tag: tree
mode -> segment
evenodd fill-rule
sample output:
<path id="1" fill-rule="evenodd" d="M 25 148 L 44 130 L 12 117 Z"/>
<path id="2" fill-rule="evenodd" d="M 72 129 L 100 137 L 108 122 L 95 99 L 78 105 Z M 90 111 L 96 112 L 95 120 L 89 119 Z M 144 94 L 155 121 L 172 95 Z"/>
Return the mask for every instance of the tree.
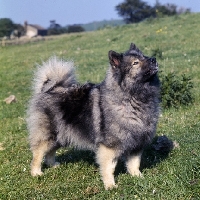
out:
<path id="1" fill-rule="evenodd" d="M 15 28 L 13 32 L 12 33 L 14 36 L 19 38 L 24 35 L 25 35 L 25 30 L 24 26 L 23 26 L 20 24 L 15 24 Z"/>
<path id="2" fill-rule="evenodd" d="M 154 8 L 149 5 L 145 2 L 141 0 L 125 0 L 125 2 L 118 4 L 115 8 L 119 15 L 123 17 L 125 22 L 128 23 L 136 23 L 141 21 L 145 19 L 150 17 L 154 17 L 156 16 L 156 12 Z"/>
<path id="3" fill-rule="evenodd" d="M 11 19 L 7 18 L 1 18 L 0 21 L 0 37 L 8 36 L 9 37 L 11 33 L 15 28 L 15 24 L 13 23 Z"/>
<path id="4" fill-rule="evenodd" d="M 152 7 L 142 0 L 126 0 L 122 3 L 118 4 L 115 8 L 119 15 L 125 19 L 123 20 L 127 23 L 136 23 L 141 21 L 147 18 L 152 17 L 157 17 L 170 16 L 185 13 L 190 13 L 190 9 L 180 8 L 179 8 L 174 4 L 167 4 L 163 5 L 157 0 L 155 6 Z"/>
<path id="5" fill-rule="evenodd" d="M 177 13 L 177 6 L 174 4 L 169 4 L 163 5 L 158 1 L 156 1 L 155 7 L 157 15 L 157 17 L 168 16 L 176 15 Z"/>
<path id="6" fill-rule="evenodd" d="M 182 8 L 184 7 L 179 8 L 174 4 L 170 4 L 170 3 L 163 5 L 157 0 L 155 5 L 154 7 L 156 11 L 157 17 L 168 16 L 169 16 L 185 13 L 190 13 L 190 9 L 186 8 L 188 9 Z"/>

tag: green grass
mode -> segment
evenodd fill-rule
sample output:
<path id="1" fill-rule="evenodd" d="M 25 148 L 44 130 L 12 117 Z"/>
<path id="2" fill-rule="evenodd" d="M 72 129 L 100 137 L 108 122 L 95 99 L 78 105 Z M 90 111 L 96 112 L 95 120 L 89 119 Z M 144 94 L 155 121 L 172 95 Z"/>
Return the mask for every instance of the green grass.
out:
<path id="1" fill-rule="evenodd" d="M 199 55 L 200 49 L 199 28 L 200 14 L 179 15 L 181 16 L 152 20 L 148 20 L 138 24 L 128 25 L 100 30 L 95 32 L 63 35 L 52 40 L 13 46 L 0 47 L 0 170 L 0 199 L 107 199 L 155 199 L 172 200 L 200 199 L 200 193 L 200 79 L 200 59 Z M 94 161 L 94 154 L 87 151 L 77 151 L 73 149 L 60 149 L 57 154 L 57 160 L 61 162 L 61 167 L 54 169 L 43 167 L 44 176 L 34 178 L 30 176 L 30 169 L 31 153 L 28 146 L 25 119 L 25 112 L 30 93 L 32 75 L 36 65 L 54 54 L 65 59 L 73 59 L 77 67 L 78 78 L 82 82 L 88 81 L 99 82 L 104 78 L 108 64 L 107 52 L 112 49 L 118 52 L 123 52 L 128 49 L 132 41 L 147 55 L 151 55 L 158 48 L 162 53 L 162 59 L 157 58 L 161 69 L 164 73 L 172 72 L 190 75 L 194 83 L 195 102 L 192 106 L 175 109 L 164 110 L 158 124 L 157 135 L 167 135 L 170 139 L 179 143 L 180 147 L 171 151 L 168 155 L 164 156 L 147 149 L 143 157 L 142 168 L 145 179 L 133 177 L 126 173 L 123 163 L 119 163 L 116 172 L 116 180 L 118 188 L 111 191 L 105 191 L 96 165 Z M 3 100 L 11 94 L 16 95 L 18 103 L 7 105 Z"/>

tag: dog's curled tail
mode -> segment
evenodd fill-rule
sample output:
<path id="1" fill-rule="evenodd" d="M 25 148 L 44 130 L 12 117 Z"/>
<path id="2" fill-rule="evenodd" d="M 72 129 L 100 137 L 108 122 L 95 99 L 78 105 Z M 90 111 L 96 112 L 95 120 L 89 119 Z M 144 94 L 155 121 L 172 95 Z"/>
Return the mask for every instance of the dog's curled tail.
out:
<path id="1" fill-rule="evenodd" d="M 42 63 L 42 65 L 38 65 L 38 67 L 35 73 L 33 83 L 33 91 L 36 95 L 36 93 L 41 93 L 46 92 L 56 86 L 67 87 L 65 88 L 72 86 L 70 85 L 77 84 L 77 83 L 75 75 L 75 67 L 73 62 L 71 61 L 64 61 L 60 59 L 55 56 L 51 57 L 48 61 Z"/>

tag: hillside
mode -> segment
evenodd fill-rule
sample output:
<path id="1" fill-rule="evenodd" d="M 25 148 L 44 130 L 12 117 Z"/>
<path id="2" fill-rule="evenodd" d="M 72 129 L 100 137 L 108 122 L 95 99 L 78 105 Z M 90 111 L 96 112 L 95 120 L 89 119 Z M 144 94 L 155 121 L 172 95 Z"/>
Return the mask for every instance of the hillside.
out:
<path id="1" fill-rule="evenodd" d="M 148 20 L 141 23 L 106 28 L 97 31 L 63 35 L 49 40 L 10 46 L 0 47 L 0 139 L 0 199 L 92 199 L 159 199 L 172 200 L 199 199 L 200 183 L 200 94 L 200 44 L 199 31 L 200 13 Z M 61 149 L 57 155 L 57 160 L 61 162 L 61 166 L 56 169 L 47 168 L 43 165 L 44 176 L 37 178 L 30 177 L 30 169 L 31 153 L 28 146 L 26 125 L 25 120 L 26 116 L 25 112 L 29 97 L 32 77 L 35 66 L 53 55 L 66 59 L 73 59 L 77 67 L 78 79 L 82 82 L 90 81 L 99 82 L 103 80 L 108 66 L 108 51 L 113 50 L 119 52 L 125 52 L 132 41 L 147 55 L 152 55 L 153 51 L 158 50 L 162 53 L 162 58 L 157 58 L 158 62 L 163 73 L 175 72 L 177 74 L 186 74 L 191 77 L 194 84 L 195 101 L 193 106 L 176 109 L 163 110 L 158 124 L 157 135 L 165 135 L 179 144 L 179 148 L 174 149 L 167 155 L 160 155 L 148 148 L 144 153 L 143 162 L 141 170 L 144 175 L 144 179 L 132 177 L 126 173 L 123 163 L 119 163 L 115 176 L 119 188 L 111 191 L 104 191 L 103 185 L 99 175 L 98 168 L 94 162 L 94 155 L 90 152 L 71 149 Z M 11 94 L 16 96 L 18 102 L 11 104 L 6 104 L 3 100 Z"/>
<path id="2" fill-rule="evenodd" d="M 123 25 L 126 23 L 122 20 L 104 20 L 102 21 L 96 21 L 89 23 L 80 25 L 84 28 L 85 31 L 92 31 L 100 29 L 107 27 L 110 27 Z"/>

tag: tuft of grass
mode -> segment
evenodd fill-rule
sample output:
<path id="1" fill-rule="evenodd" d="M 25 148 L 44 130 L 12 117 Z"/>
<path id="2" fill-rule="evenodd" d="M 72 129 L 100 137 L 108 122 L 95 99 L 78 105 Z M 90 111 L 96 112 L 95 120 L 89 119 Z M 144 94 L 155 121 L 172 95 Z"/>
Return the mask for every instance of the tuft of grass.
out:
<path id="1" fill-rule="evenodd" d="M 181 15 L 177 18 L 172 17 L 156 20 L 106 29 L 93 32 L 64 35 L 48 40 L 12 46 L 0 47 L 0 162 L 0 199 L 81 199 L 173 199 L 199 199 L 200 183 L 200 102 L 200 81 L 199 33 L 200 29 L 199 24 L 200 14 Z M 178 75 L 186 74 L 192 78 L 194 86 L 193 91 L 196 101 L 191 105 L 177 109 L 171 108 L 163 111 L 159 121 L 157 132 L 158 136 L 165 135 L 170 139 L 177 142 L 180 147 L 173 150 L 166 155 L 159 154 L 150 148 L 146 149 L 143 155 L 141 169 L 145 178 L 141 179 L 127 174 L 123 161 L 119 162 L 115 174 L 118 188 L 111 191 L 105 191 L 99 173 L 98 167 L 95 163 L 94 154 L 87 151 L 78 151 L 72 148 L 60 149 L 57 153 L 56 159 L 61 162 L 61 167 L 54 169 L 43 166 L 44 176 L 34 178 L 30 176 L 30 168 L 31 154 L 29 150 L 25 120 L 25 110 L 30 95 L 31 80 L 36 63 L 40 63 L 53 55 L 66 59 L 73 59 L 77 67 L 78 79 L 82 82 L 90 81 L 99 82 L 103 80 L 108 66 L 108 50 L 114 50 L 120 52 L 126 51 L 132 41 L 147 55 L 151 55 L 154 50 L 158 49 L 162 50 L 162 58 L 158 56 L 157 60 L 163 73 L 167 74 L 172 72 Z M 11 94 L 15 94 L 17 102 L 9 105 L 2 101 Z"/>

